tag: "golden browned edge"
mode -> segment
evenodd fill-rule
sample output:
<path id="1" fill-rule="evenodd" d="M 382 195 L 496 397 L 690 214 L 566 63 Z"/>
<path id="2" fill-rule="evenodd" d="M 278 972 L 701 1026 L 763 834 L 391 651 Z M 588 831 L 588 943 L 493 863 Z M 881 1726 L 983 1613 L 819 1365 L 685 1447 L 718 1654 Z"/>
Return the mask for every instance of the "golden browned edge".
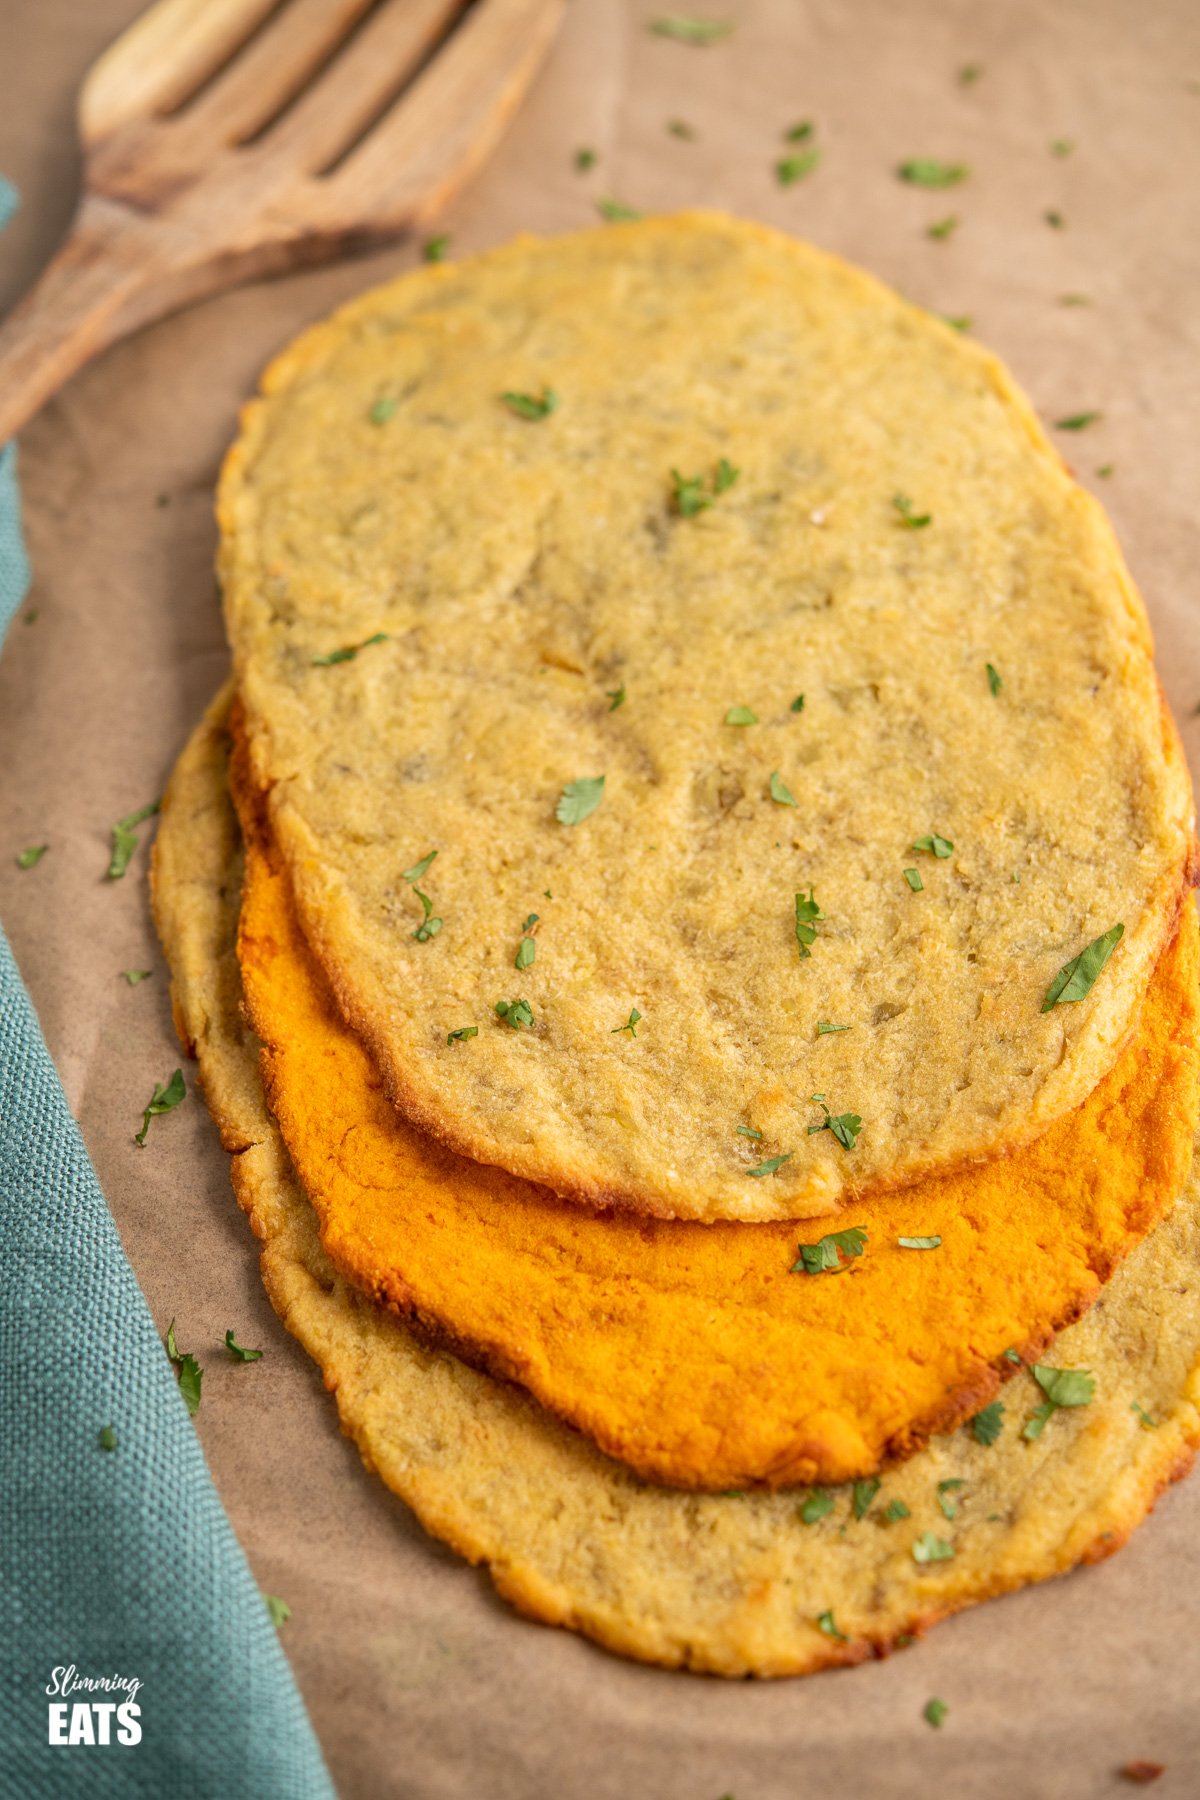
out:
<path id="1" fill-rule="evenodd" d="M 403 1062 L 382 1031 L 355 1001 L 323 925 L 296 895 L 297 917 L 348 1026 L 370 1050 L 390 1100 L 411 1124 L 452 1152 L 474 1162 L 488 1163 L 477 1140 L 458 1130 L 409 1079 Z M 233 529 L 231 492 L 245 462 L 247 429 L 271 395 L 319 360 L 344 327 L 371 304 L 376 290 L 368 290 L 298 335 L 263 370 L 257 395 L 239 409 L 239 432 L 222 461 L 215 512 L 223 545 Z M 999 358 L 978 344 L 959 344 L 978 361 L 981 373 L 1018 417 L 1032 445 L 1062 469 L 1104 525 L 1129 618 L 1146 656 L 1153 658 L 1154 644 L 1146 610 L 1104 508 L 1078 480 L 1059 448 L 1050 441 L 1034 408 Z M 1140 1003 L 1110 1046 L 1110 1053 L 1090 1087 L 1049 1118 L 1032 1111 L 1026 1126 L 989 1151 L 954 1161 L 917 1157 L 864 1189 L 849 1181 L 833 1211 L 819 1201 L 789 1216 L 799 1219 L 835 1215 L 868 1193 L 894 1191 L 936 1173 L 1007 1155 L 1037 1140 L 1056 1119 L 1073 1109 L 1109 1071 L 1136 1031 Z M 1196 838 L 1194 797 L 1182 743 L 1160 680 L 1157 676 L 1165 763 L 1176 776 L 1187 809 L 1186 849 L 1178 879 L 1156 895 L 1146 911 L 1158 911 L 1162 922 L 1151 970 L 1172 938 L 1184 899 L 1200 882 L 1200 843 Z M 614 1189 L 578 1176 L 568 1184 L 552 1186 L 511 1159 L 494 1164 L 559 1196 L 602 1212 L 615 1208 L 665 1220 L 675 1216 L 653 1193 L 639 1189 Z M 935 324 L 937 316 L 897 295 L 887 284 L 836 254 L 822 249 L 818 254 L 864 285 L 888 294 Z M 264 776 L 252 726 L 247 720 L 239 691 L 237 703 L 250 752 L 250 767 L 273 820 L 272 782 Z M 451 278 L 454 265 L 442 263 L 409 275 L 431 286 Z M 474 260 L 485 260 L 543 240 L 526 233 Z M 714 215 L 695 208 L 673 218 L 701 221 Z M 762 235 L 787 235 L 759 225 Z M 238 689 L 242 670 L 234 653 Z"/>
<path id="2" fill-rule="evenodd" d="M 949 1390 L 936 1405 L 915 1417 L 884 1443 L 877 1461 L 856 1471 L 857 1479 L 870 1476 L 909 1459 L 934 1437 L 954 1430 L 990 1402 L 1021 1368 L 1039 1359 L 1059 1333 L 1082 1318 L 1124 1258 L 1166 1213 L 1161 1207 L 1124 1249 L 1091 1258 L 1092 1285 L 1017 1345 L 1020 1365 L 1005 1357 L 979 1364 L 974 1374 Z M 398 1269 L 370 1282 L 342 1263 L 327 1237 L 329 1223 L 322 1205 L 310 1199 L 317 1217 L 322 1246 L 341 1276 L 355 1289 L 402 1320 L 426 1345 L 447 1350 L 475 1369 L 531 1392 L 535 1401 L 575 1431 L 582 1428 L 562 1413 L 556 1397 L 529 1379 L 529 1370 L 499 1347 L 481 1342 L 439 1313 L 424 1307 Z M 289 872 L 273 837 L 265 797 L 254 783 L 240 700 L 235 697 L 230 715 L 229 789 L 244 841 L 253 843 L 291 889 Z M 781 1483 L 770 1470 L 682 1482 L 666 1479 L 660 1464 L 632 1451 L 622 1438 L 604 1429 L 582 1431 L 607 1456 L 629 1468 L 652 1485 L 699 1493 L 725 1491 L 731 1484 L 748 1491 L 821 1483 L 828 1480 L 815 1449 L 812 1470 L 803 1477 Z M 266 1048 L 260 1053 L 259 1070 L 268 1109 L 276 1118 L 281 1077 L 274 1059 Z M 243 993 L 242 1013 L 264 1041 L 271 1039 L 269 1021 L 256 1014 L 252 1001 Z M 1179 930 L 1189 889 L 1180 893 L 1162 956 Z M 677 1221 L 681 1226 L 704 1230 L 704 1221 Z M 314 961 L 314 975 L 325 981 L 325 970 Z"/>
<path id="3" fill-rule="evenodd" d="M 417 1482 L 381 1475 L 373 1456 L 371 1431 L 342 1392 L 336 1371 L 326 1371 L 293 1310 L 285 1276 L 296 1260 L 289 1246 L 277 1244 L 270 1222 L 270 1206 L 244 1153 L 270 1138 L 300 1202 L 309 1203 L 290 1166 L 277 1127 L 264 1109 L 260 1120 L 221 1107 L 209 1090 L 207 1033 L 195 1040 L 189 1028 L 186 993 L 173 967 L 178 950 L 158 890 L 157 846 L 150 876 L 155 915 L 172 976 L 171 996 L 174 1021 L 186 1056 L 199 1058 L 200 1084 L 224 1147 L 230 1154 L 233 1191 L 255 1234 L 265 1244 L 259 1261 L 265 1288 L 279 1319 L 321 1366 L 326 1386 L 335 1394 L 342 1432 L 355 1443 L 369 1472 L 376 1473 L 414 1512 L 426 1530 L 471 1563 L 486 1569 L 498 1593 L 529 1619 L 577 1631 L 616 1654 L 644 1663 L 730 1678 L 794 1676 L 886 1657 L 956 1611 L 1027 1585 L 1018 1577 L 998 1577 L 984 1592 L 916 1612 L 895 1630 L 862 1633 L 848 1645 L 824 1640 L 802 1656 L 774 1658 L 770 1666 L 751 1670 L 739 1662 L 697 1652 L 694 1646 L 673 1647 L 669 1653 L 649 1648 L 635 1632 L 601 1613 L 576 1604 L 565 1590 L 543 1578 L 536 1570 L 489 1553 L 466 1521 L 417 1491 Z M 1122 1547 L 1168 1487 L 1188 1473 L 1200 1448 L 1199 1421 L 1167 1467 L 1147 1474 L 1126 1508 L 1077 1555 L 1061 1555 L 1054 1573 L 1101 1561 Z M 214 700 L 188 747 L 227 744 L 228 687 Z M 326 1271 L 305 1265 L 305 1273 L 338 1305 L 367 1304 L 336 1278 L 332 1286 Z M 168 789 L 165 807 L 169 807 L 178 768 Z"/>

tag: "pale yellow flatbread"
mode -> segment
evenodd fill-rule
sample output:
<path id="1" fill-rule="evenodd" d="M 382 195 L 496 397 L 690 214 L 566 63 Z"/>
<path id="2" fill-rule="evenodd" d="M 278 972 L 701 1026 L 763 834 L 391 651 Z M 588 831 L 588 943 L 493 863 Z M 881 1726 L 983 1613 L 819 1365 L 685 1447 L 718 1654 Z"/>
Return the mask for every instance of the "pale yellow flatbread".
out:
<path id="1" fill-rule="evenodd" d="M 1089 1315 L 1058 1338 L 1053 1363 L 1093 1371 L 1097 1393 L 1090 1405 L 1056 1413 L 1034 1443 L 1019 1434 L 1042 1395 L 1026 1374 L 1008 1387 L 1003 1431 L 990 1449 L 963 1430 L 935 1442 L 888 1476 L 858 1520 L 851 1488 L 830 1490 L 833 1507 L 814 1524 L 802 1522 L 803 1493 L 702 1497 L 651 1488 L 541 1411 L 525 1394 L 427 1346 L 341 1279 L 321 1251 L 313 1213 L 293 1174 L 261 1094 L 255 1045 L 240 1019 L 235 951 L 239 872 L 236 828 L 225 788 L 223 713 L 215 707 L 186 750 L 169 789 L 155 855 L 155 912 L 172 967 L 177 1024 L 199 1058 L 206 1094 L 231 1154 L 235 1188 L 263 1245 L 263 1278 L 279 1315 L 319 1363 L 366 1463 L 412 1506 L 429 1530 L 487 1568 L 500 1591 L 531 1616 L 573 1628 L 628 1656 L 727 1675 L 800 1673 L 882 1652 L 949 1612 L 1115 1550 L 1143 1517 L 1163 1485 L 1186 1470 L 1200 1436 L 1200 1191 L 1193 1173 L 1182 1201 L 1121 1267 Z M 912 1551 L 929 1534 L 953 1547 L 952 1559 L 918 1564 Z M 886 1519 L 899 1502 L 909 1516 Z"/>
<path id="2" fill-rule="evenodd" d="M 1147 621 L 1102 511 L 1071 477 L 997 360 L 852 267 L 763 227 L 695 213 L 512 247 L 403 277 L 307 333 L 270 368 L 221 480 L 221 579 L 255 762 L 309 941 L 405 1115 L 451 1148 L 580 1200 L 687 1218 L 804 1217 L 834 1210 L 859 1192 L 1029 1141 L 1084 1100 L 1124 1044 L 1189 877 L 1191 803 L 1187 774 L 1153 674 Z M 1058 969 L 1117 924 L 1125 936 L 1085 999 L 1040 1010 Z M 605 777 L 601 804 L 575 824 L 557 817 L 567 785 Z M 822 1123 L 861 1119 L 852 1149 Z"/>

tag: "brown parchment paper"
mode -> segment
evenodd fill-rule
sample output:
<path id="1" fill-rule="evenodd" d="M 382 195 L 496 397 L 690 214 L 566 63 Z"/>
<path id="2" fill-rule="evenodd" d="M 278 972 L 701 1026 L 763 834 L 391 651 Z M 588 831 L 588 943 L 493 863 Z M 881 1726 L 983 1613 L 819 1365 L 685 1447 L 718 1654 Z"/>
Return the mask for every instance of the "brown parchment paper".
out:
<path id="1" fill-rule="evenodd" d="M 78 377 L 24 433 L 20 458 L 36 589 L 0 660 L 0 911 L 150 1307 L 206 1365 L 197 1431 L 260 1584 L 294 1609 L 283 1638 L 343 1800 L 483 1796 L 512 1800 L 793 1800 L 951 1794 L 973 1800 L 1118 1794 L 1120 1765 L 1139 1756 L 1169 1765 L 1156 1794 L 1200 1793 L 1200 1477 L 1170 1492 L 1127 1550 L 1107 1564 L 962 1616 L 888 1662 L 794 1683 L 731 1684 L 626 1665 L 576 1638 L 521 1621 L 493 1596 L 487 1580 L 431 1541 L 342 1441 L 317 1372 L 271 1314 L 213 1129 L 197 1097 L 153 1125 L 145 1152 L 131 1142 L 145 1100 L 179 1061 L 146 895 L 144 847 L 123 883 L 104 882 L 109 824 L 160 792 L 173 759 L 227 666 L 214 582 L 211 498 L 218 461 L 260 365 L 288 336 L 354 291 L 415 260 L 414 247 L 219 298 L 148 331 Z M 1061 442 L 1081 477 L 1104 495 L 1152 612 L 1162 675 L 1195 764 L 1200 757 L 1200 306 L 1200 7 L 1176 0 L 702 0 L 705 13 L 737 22 L 728 42 L 697 50 L 648 34 L 656 10 L 701 10 L 701 1 L 574 0 L 559 46 L 499 154 L 444 221 L 458 251 L 591 222 L 599 193 L 651 210 L 710 203 L 778 224 L 857 260 L 940 312 L 972 315 L 976 334 L 1003 354 L 1049 419 L 1096 408 L 1103 420 Z M 67 222 L 77 173 L 72 98 L 87 63 L 137 9 L 135 0 L 6 0 L 0 7 L 0 168 L 23 189 L 24 211 L 0 243 L 0 306 L 16 297 Z M 772 175 L 786 126 L 815 120 L 821 169 L 786 189 Z M 969 162 L 970 181 L 944 194 L 902 186 L 893 169 L 911 155 Z M 255 1366 L 233 1365 L 220 1347 L 227 1327 L 267 1352 Z M 17 872 L 15 853 L 44 840 L 51 850 L 33 871 Z M 920 1715 L 934 1694 L 950 1707 L 936 1733 Z M 925 228 L 952 212 L 963 222 L 946 242 Z M 590 174 L 576 173 L 572 153 L 585 144 L 599 153 Z M 694 143 L 667 134 L 668 119 L 693 124 Z M 119 978 L 128 966 L 154 970 L 136 989 Z"/>

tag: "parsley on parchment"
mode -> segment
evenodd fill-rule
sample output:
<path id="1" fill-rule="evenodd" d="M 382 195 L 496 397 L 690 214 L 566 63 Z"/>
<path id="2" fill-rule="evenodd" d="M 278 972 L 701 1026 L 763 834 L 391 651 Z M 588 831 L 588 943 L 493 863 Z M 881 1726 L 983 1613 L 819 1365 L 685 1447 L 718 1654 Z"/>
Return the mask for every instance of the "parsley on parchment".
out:
<path id="1" fill-rule="evenodd" d="M 49 847 L 47 843 L 29 847 L 18 854 L 15 860 L 18 868 L 23 871 L 34 867 L 46 853 Z"/>
<path id="2" fill-rule="evenodd" d="M 291 1616 L 291 1608 L 285 1601 L 275 1596 L 263 1593 L 263 1597 L 272 1625 L 278 1630 Z"/>
<path id="3" fill-rule="evenodd" d="M 821 155 L 820 148 L 814 145 L 796 154 L 782 158 L 776 161 L 774 168 L 776 179 L 781 186 L 789 186 L 804 178 L 815 170 L 820 165 Z"/>
<path id="4" fill-rule="evenodd" d="M 916 158 L 907 160 L 899 165 L 897 172 L 901 180 L 910 184 L 932 189 L 944 189 L 961 183 L 969 174 L 969 168 L 962 164 L 950 164 L 934 159 Z"/>
<path id="5" fill-rule="evenodd" d="M 111 828 L 112 848 L 107 878 L 113 880 L 123 877 L 131 859 L 138 846 L 137 828 L 160 811 L 161 797 L 140 808 L 120 820 Z"/>
<path id="6" fill-rule="evenodd" d="M 228 1329 L 225 1335 L 225 1345 L 232 1359 L 244 1363 L 250 1363 L 261 1359 L 264 1353 L 261 1349 L 254 1349 L 243 1346 L 237 1343 L 233 1329 Z"/>
<path id="7" fill-rule="evenodd" d="M 134 1140 L 140 1147 L 144 1147 L 151 1118 L 165 1114 L 180 1104 L 186 1095 L 186 1088 L 181 1070 L 177 1068 L 166 1085 L 156 1084 L 151 1100 L 144 1111 L 142 1125 Z"/>
<path id="8" fill-rule="evenodd" d="M 652 34 L 690 45 L 704 47 L 728 37 L 734 31 L 734 23 L 685 15 L 664 15 L 651 21 L 648 28 Z"/>
<path id="9" fill-rule="evenodd" d="M 428 263 L 436 263 L 444 261 L 450 241 L 450 234 L 438 234 L 426 240 L 423 246 L 423 258 Z"/>
<path id="10" fill-rule="evenodd" d="M 196 1416 L 201 1400 L 202 1369 L 195 1357 L 189 1353 L 182 1353 L 178 1350 L 173 1318 L 166 1334 L 166 1349 L 169 1359 L 178 1371 L 178 1383 L 190 1416 Z"/>
<path id="11" fill-rule="evenodd" d="M 1093 410 L 1067 416 L 1054 422 L 1054 426 L 1056 430 L 1077 432 L 1086 428 L 1104 417 L 1101 412 Z"/>
<path id="12" fill-rule="evenodd" d="M 596 206 L 602 217 L 609 222 L 628 222 L 640 220 L 643 216 L 640 211 L 622 202 L 612 198 L 601 197 L 596 200 Z"/>

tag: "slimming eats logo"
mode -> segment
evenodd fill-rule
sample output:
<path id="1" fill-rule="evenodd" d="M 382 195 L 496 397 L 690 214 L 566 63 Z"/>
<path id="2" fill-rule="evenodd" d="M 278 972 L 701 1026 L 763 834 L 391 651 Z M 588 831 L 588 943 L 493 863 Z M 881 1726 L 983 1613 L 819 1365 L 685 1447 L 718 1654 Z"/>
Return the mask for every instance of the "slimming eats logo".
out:
<path id="1" fill-rule="evenodd" d="M 54 1668 L 45 1690 L 50 1699 L 48 1710 L 48 1742 L 50 1746 L 111 1745 L 133 1746 L 141 1742 L 140 1707 L 135 1700 L 142 1684 L 138 1678 L 115 1674 L 96 1677 L 79 1675 L 74 1664 Z M 82 1693 L 96 1693 L 117 1697 L 88 1700 L 70 1697 Z"/>

